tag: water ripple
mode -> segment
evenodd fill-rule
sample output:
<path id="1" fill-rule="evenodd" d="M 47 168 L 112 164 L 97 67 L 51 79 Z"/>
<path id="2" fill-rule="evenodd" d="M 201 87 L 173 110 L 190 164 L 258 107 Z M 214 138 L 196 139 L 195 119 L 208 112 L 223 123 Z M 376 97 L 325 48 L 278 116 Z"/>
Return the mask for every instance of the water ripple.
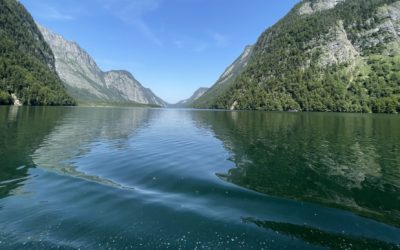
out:
<path id="1" fill-rule="evenodd" d="M 371 122 L 363 116 L 336 116 L 297 114 L 234 113 L 226 112 L 126 109 L 85 109 L 77 108 L 69 111 L 29 154 L 30 168 L 14 168 L 24 174 L 0 181 L 2 186 L 19 183 L 14 192 L 0 200 L 0 247 L 36 249 L 59 247 L 68 248 L 140 248 L 145 249 L 186 248 L 190 249 L 198 247 L 214 249 L 224 248 L 249 249 L 272 248 L 308 249 L 326 247 L 337 248 L 368 247 L 398 248 L 400 231 L 396 223 L 400 208 L 389 199 L 399 199 L 398 134 L 394 132 L 381 147 L 379 130 L 375 129 L 373 138 L 357 125 Z M 383 124 L 396 127 L 399 123 L 384 117 Z M 339 124 L 353 124 L 351 129 L 341 130 Z M 375 204 L 363 197 L 375 194 Z M 391 151 L 381 150 L 388 145 Z M 336 124 L 330 131 L 329 124 Z M 383 131 L 395 131 L 384 127 Z M 390 218 L 395 223 L 387 223 Z"/>

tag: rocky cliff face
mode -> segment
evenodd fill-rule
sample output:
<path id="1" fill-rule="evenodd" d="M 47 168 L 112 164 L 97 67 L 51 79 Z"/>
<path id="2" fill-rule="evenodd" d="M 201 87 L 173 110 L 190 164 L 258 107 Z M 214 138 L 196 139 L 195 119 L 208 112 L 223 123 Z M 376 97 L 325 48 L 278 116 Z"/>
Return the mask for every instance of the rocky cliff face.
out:
<path id="1" fill-rule="evenodd" d="M 249 59 L 252 53 L 253 47 L 252 45 L 248 45 L 250 46 L 246 46 L 244 50 L 240 56 L 228 67 L 220 77 L 216 83 L 218 85 L 222 85 L 232 80 L 238 76 L 243 70 L 247 65 Z"/>
<path id="2" fill-rule="evenodd" d="M 99 101 L 104 102 L 133 102 L 143 104 L 149 104 L 163 106 L 168 105 L 148 89 L 144 88 L 128 71 L 117 71 L 103 72 L 97 65 L 93 58 L 75 42 L 67 41 L 61 36 L 50 31 L 44 27 L 39 25 L 39 27 L 46 41 L 50 46 L 55 56 L 55 63 L 57 72 L 66 85 L 68 92 L 82 102 L 95 102 Z"/>
<path id="3" fill-rule="evenodd" d="M 337 4 L 346 1 L 344 0 L 316 0 L 312 1 L 304 1 L 304 4 L 299 8 L 298 13 L 301 15 L 305 15 L 312 14 L 316 12 L 327 10 L 334 8 Z"/>
<path id="4" fill-rule="evenodd" d="M 177 108 L 186 108 L 191 107 L 192 103 L 203 96 L 209 89 L 209 88 L 202 87 L 195 91 L 193 95 L 189 98 L 178 102 L 178 103 L 171 105 L 170 106 L 170 107 Z"/>
<path id="5" fill-rule="evenodd" d="M 130 72 L 122 70 L 118 71 L 110 71 L 104 73 L 104 78 L 107 88 L 117 94 L 125 100 L 131 100 L 139 103 L 146 104 L 154 104 L 159 105 L 164 107 L 167 105 L 162 99 L 158 97 L 149 89 L 142 86 L 133 76 Z"/>
<path id="6" fill-rule="evenodd" d="M 396 0 L 304 0 L 295 6 L 291 12 L 276 24 L 265 31 L 259 38 L 252 51 L 246 67 L 234 80 L 232 84 L 205 106 L 203 101 L 198 107 L 209 107 L 229 109 L 292 110 L 305 111 L 366 112 L 400 112 L 400 1 Z"/>

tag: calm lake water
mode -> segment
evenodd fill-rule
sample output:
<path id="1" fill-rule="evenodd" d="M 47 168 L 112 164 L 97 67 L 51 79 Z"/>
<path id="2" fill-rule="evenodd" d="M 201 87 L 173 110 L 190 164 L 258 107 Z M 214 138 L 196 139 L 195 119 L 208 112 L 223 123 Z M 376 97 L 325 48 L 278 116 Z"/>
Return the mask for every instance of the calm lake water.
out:
<path id="1" fill-rule="evenodd" d="M 237 112 L 117 108 L 66 108 L 0 107 L 0 249 L 75 249 L 167 249 L 318 249 L 322 248 L 347 249 L 400 249 L 400 115 Z"/>

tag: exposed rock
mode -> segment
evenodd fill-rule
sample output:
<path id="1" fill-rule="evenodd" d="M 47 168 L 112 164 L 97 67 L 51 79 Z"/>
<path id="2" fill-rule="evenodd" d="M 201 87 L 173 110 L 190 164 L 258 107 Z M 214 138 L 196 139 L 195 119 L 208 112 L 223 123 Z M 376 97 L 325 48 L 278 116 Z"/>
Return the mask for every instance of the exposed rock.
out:
<path id="1" fill-rule="evenodd" d="M 117 71 L 103 72 L 98 66 L 91 56 L 76 43 L 66 40 L 61 36 L 50 31 L 42 26 L 38 25 L 45 39 L 53 51 L 56 61 L 56 69 L 60 77 L 66 83 L 67 91 L 79 101 L 87 102 L 94 101 L 104 101 L 121 102 L 130 101 L 143 104 L 153 104 L 161 106 L 166 106 L 167 104 L 150 90 L 143 87 L 128 71 Z"/>
<path id="2" fill-rule="evenodd" d="M 395 43 L 400 44 L 400 0 L 390 5 L 386 5 L 378 9 L 376 15 L 367 20 L 366 25 L 370 26 L 370 28 L 357 34 L 357 38 L 354 42 L 354 46 L 358 48 L 358 50 L 362 49 L 371 48 L 381 44 Z M 398 46 L 394 46 L 398 48 L 399 50 Z"/>
<path id="3" fill-rule="evenodd" d="M 204 95 L 204 93 L 210 88 L 206 88 L 202 87 L 204 88 L 199 88 L 193 95 L 190 99 L 193 100 L 197 100 L 199 98 Z"/>
<path id="4" fill-rule="evenodd" d="M 11 95 L 11 96 L 14 106 L 23 106 L 23 104 L 17 97 L 14 93 L 12 94 Z"/>
<path id="5" fill-rule="evenodd" d="M 117 93 L 120 93 L 120 96 L 125 100 L 132 100 L 139 103 L 146 104 L 156 104 L 162 106 L 166 106 L 166 103 L 155 95 L 150 89 L 144 87 L 134 78 L 130 72 L 124 71 L 110 71 L 104 73 L 104 77 L 105 83 L 108 89 L 113 90 Z"/>
<path id="6" fill-rule="evenodd" d="M 231 111 L 235 110 L 238 103 L 237 101 L 234 101 L 230 108 Z"/>
<path id="7" fill-rule="evenodd" d="M 241 55 L 240 54 L 239 58 L 234 61 L 224 72 L 221 76 L 216 83 L 217 84 L 223 84 L 230 80 L 240 73 L 247 65 L 249 59 L 252 53 L 254 46 L 252 45 L 247 45 Z"/>
<path id="8" fill-rule="evenodd" d="M 339 20 L 337 24 L 331 31 L 331 32 L 321 39 L 315 43 L 320 44 L 313 49 L 315 51 L 317 50 L 321 52 L 319 60 L 319 65 L 323 68 L 329 66 L 336 65 L 342 63 L 354 63 L 359 56 L 359 53 L 347 36 L 347 33 L 343 25 L 343 21 Z"/>
<path id="9" fill-rule="evenodd" d="M 56 59 L 56 70 L 61 78 L 69 87 L 87 90 L 87 91 L 100 98 L 105 98 L 108 96 L 97 89 L 100 87 L 104 87 L 101 70 L 99 68 L 89 55 L 79 47 L 76 43 L 67 41 L 61 36 L 51 32 L 43 27 L 39 26 L 42 33 L 45 39 L 51 47 Z"/>
<path id="10" fill-rule="evenodd" d="M 345 1 L 346 0 L 317 0 L 313 2 L 305 1 L 303 5 L 298 9 L 298 13 L 301 15 L 307 15 L 312 14 L 316 12 L 321 11 L 328 10 L 333 8 L 338 4 Z"/>

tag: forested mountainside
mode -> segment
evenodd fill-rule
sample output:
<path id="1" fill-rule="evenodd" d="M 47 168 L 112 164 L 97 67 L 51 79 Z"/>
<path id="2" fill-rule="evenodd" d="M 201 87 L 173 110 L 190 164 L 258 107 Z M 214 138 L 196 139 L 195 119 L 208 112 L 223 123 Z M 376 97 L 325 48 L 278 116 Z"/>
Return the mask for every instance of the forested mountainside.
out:
<path id="1" fill-rule="evenodd" d="M 15 0 L 0 0 L 0 104 L 12 104 L 17 98 L 23 105 L 74 105 L 75 101 L 66 92 L 60 79 L 55 70 L 53 53 L 44 40 L 34 21 L 31 16 L 21 4 Z"/>
<path id="2" fill-rule="evenodd" d="M 107 72 L 103 72 L 91 56 L 75 42 L 68 41 L 61 36 L 40 25 L 37 25 L 42 33 L 44 38 L 51 48 L 55 56 L 55 65 L 58 73 L 66 85 L 67 91 L 70 95 L 77 99 L 79 103 L 111 103 L 115 104 L 122 103 L 133 103 L 162 106 L 166 106 L 168 104 L 157 96 L 149 89 L 142 86 L 140 82 L 136 80 L 130 72 L 123 70 L 115 70 Z"/>
<path id="3" fill-rule="evenodd" d="M 219 94 L 217 98 L 207 99 L 207 92 L 197 103 L 206 103 L 195 107 L 205 107 L 227 109 L 279 110 L 354 112 L 382 112 L 391 113 L 400 112 L 400 1 L 392 0 L 305 0 L 296 5 L 290 13 L 260 36 L 253 50 L 247 66 L 228 89 Z"/>

